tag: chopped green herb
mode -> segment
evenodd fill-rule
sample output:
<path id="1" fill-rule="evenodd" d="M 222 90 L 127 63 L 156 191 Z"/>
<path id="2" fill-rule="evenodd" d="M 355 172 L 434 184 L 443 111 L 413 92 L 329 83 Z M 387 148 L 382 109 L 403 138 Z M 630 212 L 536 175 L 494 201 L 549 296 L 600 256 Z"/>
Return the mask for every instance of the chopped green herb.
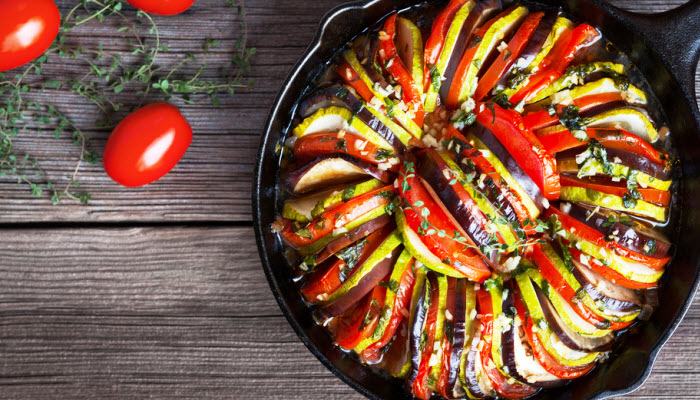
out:
<path id="1" fill-rule="evenodd" d="M 482 37 L 478 35 L 477 35 L 473 37 L 468 46 L 467 49 L 470 49 L 476 46 L 482 41 Z"/>
<path id="2" fill-rule="evenodd" d="M 346 139 L 338 139 L 335 145 L 335 149 L 338 150 L 345 152 L 347 152 L 347 146 Z"/>
<path id="3" fill-rule="evenodd" d="M 624 207 L 628 209 L 630 209 L 634 208 L 637 204 L 637 199 L 628 193 L 625 193 L 622 198 Z"/>
<path id="4" fill-rule="evenodd" d="M 436 65 L 430 65 L 429 63 L 429 69 L 431 84 L 434 90 L 434 91 L 438 91 L 440 88 L 442 83 L 441 74 Z"/>
<path id="5" fill-rule="evenodd" d="M 376 152 L 375 157 L 378 160 L 384 160 L 389 158 L 394 157 L 394 153 L 388 150 L 383 148 L 379 148 Z"/>
<path id="6" fill-rule="evenodd" d="M 353 198 L 356 190 L 356 185 L 350 185 L 344 189 L 341 196 L 341 201 L 346 202 Z"/>
<path id="7" fill-rule="evenodd" d="M 394 118 L 396 104 L 398 104 L 396 102 L 387 97 L 384 100 L 386 106 L 386 110 L 385 111 L 387 116 L 392 119 Z"/>

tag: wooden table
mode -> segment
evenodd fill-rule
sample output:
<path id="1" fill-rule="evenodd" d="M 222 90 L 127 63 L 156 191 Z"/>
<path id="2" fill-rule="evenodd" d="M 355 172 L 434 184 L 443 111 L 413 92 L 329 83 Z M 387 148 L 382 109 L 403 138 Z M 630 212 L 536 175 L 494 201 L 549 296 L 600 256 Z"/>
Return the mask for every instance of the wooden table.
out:
<path id="1" fill-rule="evenodd" d="M 325 369 L 300 342 L 278 309 L 261 269 L 251 226 L 251 183 L 259 135 L 276 92 L 292 66 L 310 40 L 322 14 L 340 1 L 251 0 L 246 4 L 250 45 L 258 48 L 251 76 L 257 79 L 255 90 L 224 97 L 218 109 L 206 104 L 182 107 L 196 132 L 192 146 L 177 167 L 161 181 L 141 189 L 126 189 L 111 182 L 99 165 L 82 168 L 84 187 L 94 195 L 89 207 L 68 203 L 55 207 L 46 199 L 33 199 L 26 189 L 4 179 L 0 188 L 0 398 L 24 399 L 173 398 L 343 399 L 361 397 Z M 627 398 L 700 398 L 696 390 L 700 383 L 700 301 L 696 300 L 686 319 L 661 353 L 648 383 Z M 224 0 L 199 0 L 189 12 L 174 18 L 156 18 L 165 41 L 175 55 L 201 48 L 203 37 L 215 37 L 223 41 L 209 62 L 224 67 L 238 32 L 238 17 L 224 6 Z M 67 175 L 77 154 L 69 139 L 42 138 L 30 132 L 17 138 L 17 149 L 41 155 L 45 167 L 56 180 Z M 85 127 L 93 123 L 94 106 L 69 94 L 54 99 Z M 684 1 L 616 0 L 624 8 L 649 12 L 667 9 Z M 113 29 L 88 24 L 79 39 L 86 47 L 109 38 Z M 102 151 L 108 132 L 95 132 L 89 148 Z M 64 13 L 75 0 L 58 1 Z M 173 62 L 166 55 L 160 63 Z"/>

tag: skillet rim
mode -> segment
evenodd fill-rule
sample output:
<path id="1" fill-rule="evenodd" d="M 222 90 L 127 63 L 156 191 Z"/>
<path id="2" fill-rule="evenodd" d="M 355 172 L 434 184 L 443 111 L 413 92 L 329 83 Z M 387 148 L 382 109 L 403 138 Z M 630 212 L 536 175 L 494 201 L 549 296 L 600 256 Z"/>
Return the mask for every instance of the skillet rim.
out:
<path id="1" fill-rule="evenodd" d="M 275 120 L 279 118 L 281 102 L 290 94 L 291 86 L 300 76 L 301 69 L 323 48 L 324 37 L 328 34 L 327 29 L 334 18 L 350 12 L 367 9 L 377 4 L 391 3 L 391 0 L 355 0 L 337 5 L 324 14 L 319 23 L 310 44 L 302 54 L 289 73 L 278 93 L 268 115 L 263 133 L 260 140 L 255 168 L 253 195 L 253 222 L 256 241 L 264 272 L 274 296 L 287 320 L 306 347 L 335 375 L 355 390 L 370 399 L 381 399 L 362 384 L 345 373 L 327 357 L 311 339 L 308 333 L 304 330 L 285 299 L 270 263 L 264 238 L 265 234 L 262 225 L 261 200 L 265 197 L 262 193 L 263 167 L 274 159 L 279 162 L 279 157 L 264 157 L 270 145 L 270 138 Z M 630 393 L 636 390 L 648 379 L 660 351 L 681 323 L 691 305 L 695 294 L 700 286 L 700 270 L 696 263 L 695 274 L 691 287 L 680 307 L 676 316 L 647 352 L 645 360 L 646 365 L 641 373 L 627 385 L 619 389 L 601 389 L 585 399 L 591 400 L 600 400 Z M 652 57 L 662 63 L 683 90 L 683 103 L 693 102 L 690 106 L 696 128 L 700 126 L 700 113 L 695 102 L 695 93 L 688 90 L 682 77 L 670 68 L 670 60 L 657 50 Z M 582 0 L 596 6 L 626 28 L 638 30 L 633 17 L 645 17 L 619 9 L 602 0 Z M 653 54 L 655 46 L 648 37 L 644 37 L 644 43 Z M 416 0 L 411 3 L 419 4 L 424 1 Z M 672 13 L 677 8 L 660 14 Z M 296 94 L 297 100 L 301 94 Z"/>

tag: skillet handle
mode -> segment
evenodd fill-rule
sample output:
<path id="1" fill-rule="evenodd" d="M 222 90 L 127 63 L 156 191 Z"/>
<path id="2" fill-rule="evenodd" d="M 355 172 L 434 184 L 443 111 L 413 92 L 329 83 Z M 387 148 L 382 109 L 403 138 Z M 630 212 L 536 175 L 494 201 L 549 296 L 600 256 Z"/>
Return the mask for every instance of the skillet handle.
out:
<path id="1" fill-rule="evenodd" d="M 625 11 L 621 11 L 637 28 L 640 33 L 653 50 L 659 53 L 668 63 L 668 67 L 678 80 L 687 90 L 692 99 L 696 99 L 695 86 L 695 77 L 696 67 L 700 58 L 700 0 L 692 0 L 679 7 L 665 12 L 654 14 L 641 14 Z"/>

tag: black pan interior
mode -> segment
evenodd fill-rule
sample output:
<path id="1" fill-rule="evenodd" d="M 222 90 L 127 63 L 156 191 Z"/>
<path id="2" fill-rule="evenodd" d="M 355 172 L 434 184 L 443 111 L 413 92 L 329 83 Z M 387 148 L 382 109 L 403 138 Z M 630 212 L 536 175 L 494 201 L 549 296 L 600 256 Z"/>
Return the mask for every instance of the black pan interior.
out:
<path id="1" fill-rule="evenodd" d="M 683 37 L 700 39 L 700 24 L 694 23 L 687 29 L 666 33 L 677 37 L 655 37 L 648 26 L 640 27 L 650 20 L 632 16 L 598 0 L 567 0 L 563 2 L 540 1 L 549 6 L 561 6 L 579 22 L 587 22 L 601 29 L 603 33 L 616 47 L 627 55 L 648 81 L 661 104 L 672 134 L 672 142 L 680 161 L 679 174 L 671 219 L 674 229 L 671 236 L 676 246 L 676 255 L 662 281 L 660 292 L 661 305 L 652 315 L 649 321 L 634 328 L 616 350 L 610 361 L 596 368 L 589 374 L 562 388 L 544 391 L 535 397 L 539 399 L 600 399 L 627 393 L 639 387 L 650 373 L 653 362 L 659 350 L 675 329 L 690 305 L 698 284 L 698 264 L 700 248 L 696 243 L 700 229 L 700 115 L 695 104 L 692 78 L 697 60 L 694 53 L 690 55 L 691 73 L 679 67 L 679 57 L 687 57 L 689 45 L 680 50 L 665 50 L 658 43 L 683 43 Z M 293 119 L 296 103 L 310 84 L 336 52 L 355 36 L 393 11 L 413 6 L 423 1 L 412 0 L 376 0 L 368 2 L 355 2 L 335 8 L 326 15 L 310 47 L 292 71 L 272 107 L 260 144 L 253 193 L 253 208 L 256 236 L 263 266 L 273 292 L 288 320 L 306 346 L 335 374 L 363 394 L 372 399 L 395 399 L 412 398 L 402 389 L 402 382 L 391 379 L 367 367 L 334 346 L 325 329 L 315 324 L 292 279 L 282 243 L 269 227 L 280 210 L 279 190 L 279 156 L 275 155 L 275 146 L 284 135 Z M 658 17 L 656 22 L 663 25 L 665 17 Z M 700 20 L 700 13 L 695 12 L 695 20 Z"/>

